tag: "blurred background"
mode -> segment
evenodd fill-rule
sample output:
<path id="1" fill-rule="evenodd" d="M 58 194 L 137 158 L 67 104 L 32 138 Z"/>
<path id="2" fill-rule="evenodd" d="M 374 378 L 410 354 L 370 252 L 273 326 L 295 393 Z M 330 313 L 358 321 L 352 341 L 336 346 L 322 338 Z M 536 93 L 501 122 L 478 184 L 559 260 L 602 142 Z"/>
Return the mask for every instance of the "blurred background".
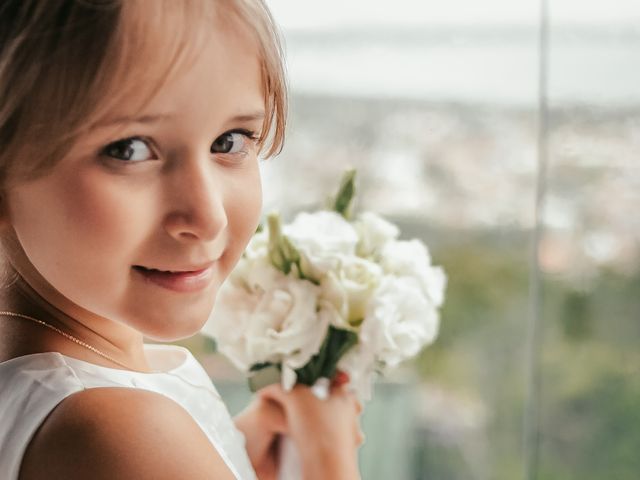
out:
<path id="1" fill-rule="evenodd" d="M 268 0 L 285 38 L 291 89 L 291 114 L 286 147 L 280 156 L 263 163 L 265 210 L 279 209 L 288 220 L 298 211 L 320 207 L 348 165 L 359 169 L 359 208 L 377 211 L 401 226 L 404 238 L 421 238 L 429 245 L 434 263 L 443 266 L 450 277 L 439 339 L 410 364 L 380 382 L 363 418 L 367 440 L 361 452 L 362 478 L 407 480 L 640 479 L 640 213 L 640 79 L 640 3 L 636 0 L 554 0 L 542 16 L 540 0 L 397 0 L 390 2 L 363 0 L 307 2 L 296 0 Z M 243 379 L 201 336 L 183 342 L 201 359 L 235 414 L 251 397 Z"/>

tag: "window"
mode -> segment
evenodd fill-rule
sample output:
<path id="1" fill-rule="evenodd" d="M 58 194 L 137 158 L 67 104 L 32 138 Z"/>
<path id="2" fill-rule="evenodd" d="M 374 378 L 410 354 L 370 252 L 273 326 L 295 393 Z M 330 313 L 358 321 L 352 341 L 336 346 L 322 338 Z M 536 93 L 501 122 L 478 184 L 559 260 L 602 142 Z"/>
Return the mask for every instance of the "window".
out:
<path id="1" fill-rule="evenodd" d="M 434 262 L 444 266 L 450 279 L 439 339 L 412 363 L 380 383 L 363 419 L 367 441 L 361 452 L 362 474 L 365 479 L 502 479 L 527 478 L 636 479 L 640 466 L 640 219 L 635 209 L 640 203 L 640 22 L 640 3 L 633 1 L 586 2 L 562 0 L 543 8 L 542 1 L 398 0 L 394 2 L 270 0 L 275 18 L 283 25 L 292 90 L 291 116 L 286 147 L 280 157 L 263 164 L 266 209 L 277 208 L 286 216 L 321 205 L 347 165 L 359 169 L 360 209 L 376 210 L 401 225 L 404 238 L 419 237 L 429 244 Z M 222 359 L 201 354 L 232 409 L 238 411 L 249 396 L 238 376 L 226 382 Z"/>

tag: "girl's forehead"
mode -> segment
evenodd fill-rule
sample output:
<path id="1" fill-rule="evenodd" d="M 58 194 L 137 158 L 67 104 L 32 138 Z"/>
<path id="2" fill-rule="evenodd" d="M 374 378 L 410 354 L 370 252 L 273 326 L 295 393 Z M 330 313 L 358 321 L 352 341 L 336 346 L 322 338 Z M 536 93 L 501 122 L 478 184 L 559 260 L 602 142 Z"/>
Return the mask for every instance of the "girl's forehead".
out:
<path id="1" fill-rule="evenodd" d="M 98 104 L 91 126 L 113 118 L 128 116 L 139 116 L 145 112 L 155 114 L 169 114 L 181 108 L 189 96 L 206 95 L 199 101 L 204 102 L 214 99 L 248 103 L 241 111 L 255 111 L 257 106 L 265 105 L 259 56 L 260 52 L 257 40 L 247 26 L 238 21 L 226 22 L 212 15 L 196 19 L 188 25 L 182 25 L 188 18 L 163 18 L 146 25 L 144 29 L 133 32 L 130 39 L 126 33 L 121 39 L 122 45 L 117 54 L 111 80 Z M 130 27 L 135 27 L 137 22 L 132 19 Z M 177 28 L 168 28 L 172 23 Z"/>
<path id="2" fill-rule="evenodd" d="M 124 2 L 120 18 L 119 31 L 115 53 L 122 57 L 123 62 L 139 64 L 146 68 L 149 63 L 166 66 L 181 61 L 192 62 L 211 41 L 220 43 L 230 38 L 235 42 L 241 42 L 246 45 L 250 45 L 256 55 L 260 52 L 260 42 L 251 19 L 233 13 L 232 2 L 222 1 L 187 1 L 165 0 L 149 2 Z"/>
<path id="3" fill-rule="evenodd" d="M 265 104 L 260 63 L 251 50 L 243 47 L 241 43 L 232 41 L 222 43 L 211 41 L 192 59 L 188 59 L 181 67 L 176 69 L 160 84 L 150 78 L 148 83 L 139 83 L 112 109 L 110 117 L 150 124 L 175 123 L 187 118 L 197 118 L 204 123 L 216 120 L 223 120 L 239 115 L 256 117 L 264 114 Z"/>

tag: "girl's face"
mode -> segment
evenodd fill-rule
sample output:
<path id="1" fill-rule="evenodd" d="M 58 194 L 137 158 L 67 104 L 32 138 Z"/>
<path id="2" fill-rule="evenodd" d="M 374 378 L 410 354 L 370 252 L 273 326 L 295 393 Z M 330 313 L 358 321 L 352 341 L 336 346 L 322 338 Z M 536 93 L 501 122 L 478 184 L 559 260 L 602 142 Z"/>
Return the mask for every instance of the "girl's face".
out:
<path id="1" fill-rule="evenodd" d="M 128 111 L 126 102 L 114 118 L 94 128 L 73 147 L 71 153 L 45 176 L 13 187 L 7 193 L 8 219 L 22 250 L 15 265 L 27 282 L 46 300 L 64 311 L 69 300 L 83 311 L 127 325 L 150 338 L 169 341 L 196 333 L 211 312 L 218 287 L 230 272 L 256 228 L 261 211 L 261 189 L 254 132 L 260 132 L 265 111 L 259 63 L 253 42 L 228 28 L 214 32 L 195 61 L 164 85 L 142 112 Z"/>

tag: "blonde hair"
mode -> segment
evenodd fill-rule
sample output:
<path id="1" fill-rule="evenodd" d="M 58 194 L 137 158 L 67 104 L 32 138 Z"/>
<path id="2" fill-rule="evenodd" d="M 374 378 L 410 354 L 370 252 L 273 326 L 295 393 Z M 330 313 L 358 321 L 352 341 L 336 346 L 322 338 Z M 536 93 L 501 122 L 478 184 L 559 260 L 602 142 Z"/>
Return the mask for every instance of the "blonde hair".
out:
<path id="1" fill-rule="evenodd" d="M 0 185 L 6 185 L 10 179 L 32 178 L 45 172 L 65 156 L 79 135 L 106 116 L 131 89 L 149 84 L 148 92 L 137 107 L 142 108 L 198 47 L 208 29 L 214 28 L 213 19 L 221 19 L 253 36 L 261 64 L 266 116 L 259 143 L 264 156 L 276 155 L 282 149 L 287 113 L 287 95 L 282 46 L 279 33 L 264 0 L 5 0 L 0 4 Z M 165 60 L 151 65 L 148 58 Z"/>

